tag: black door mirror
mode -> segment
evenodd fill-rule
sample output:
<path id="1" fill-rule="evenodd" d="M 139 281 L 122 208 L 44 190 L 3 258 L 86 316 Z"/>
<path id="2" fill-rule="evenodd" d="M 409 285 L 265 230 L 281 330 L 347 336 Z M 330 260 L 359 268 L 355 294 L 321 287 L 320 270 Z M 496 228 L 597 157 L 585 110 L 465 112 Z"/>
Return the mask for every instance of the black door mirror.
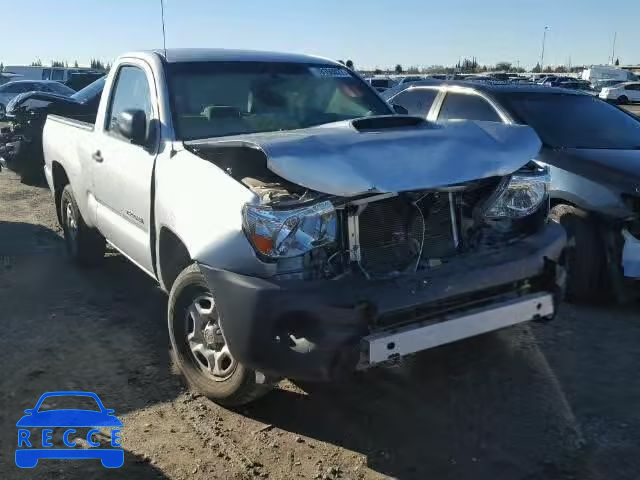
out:
<path id="1" fill-rule="evenodd" d="M 132 144 L 144 146 L 146 144 L 147 136 L 147 121 L 145 112 L 141 110 L 125 110 L 118 115 L 116 127 L 119 134 L 130 141 Z"/>
<path id="2" fill-rule="evenodd" d="M 392 107 L 396 114 L 404 115 L 408 115 L 409 113 L 409 111 L 404 107 L 400 105 L 396 104 L 392 104 Z"/>

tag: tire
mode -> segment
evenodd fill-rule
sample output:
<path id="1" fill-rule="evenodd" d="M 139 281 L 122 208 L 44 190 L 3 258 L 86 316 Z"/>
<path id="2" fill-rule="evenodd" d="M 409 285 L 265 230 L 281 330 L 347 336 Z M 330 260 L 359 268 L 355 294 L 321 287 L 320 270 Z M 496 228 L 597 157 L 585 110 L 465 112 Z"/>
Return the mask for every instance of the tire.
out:
<path id="1" fill-rule="evenodd" d="M 20 154 L 20 158 L 16 162 L 16 169 L 20 176 L 20 179 L 23 184 L 32 185 L 42 185 L 47 183 L 44 174 L 44 159 L 42 153 L 42 146 L 40 142 L 37 145 L 33 145 Z"/>
<path id="2" fill-rule="evenodd" d="M 220 405 L 232 407 L 249 403 L 268 392 L 272 387 L 256 382 L 256 372 L 243 366 L 233 358 L 226 345 L 216 309 L 214 295 L 196 264 L 192 264 L 183 270 L 178 276 L 172 286 L 168 302 L 168 327 L 172 350 L 172 358 L 184 377 L 188 385 Z"/>
<path id="3" fill-rule="evenodd" d="M 608 294 L 605 284 L 607 265 L 606 252 L 595 223 L 591 220 L 586 212 L 570 205 L 557 205 L 551 210 L 550 217 L 562 225 L 567 233 L 568 247 L 566 251 L 567 285 L 566 291 L 568 300 L 576 302 L 591 302 L 603 300 Z"/>
<path id="4" fill-rule="evenodd" d="M 625 105 L 629 103 L 628 97 L 624 95 L 619 97 L 618 96 L 617 102 L 618 104 Z"/>
<path id="5" fill-rule="evenodd" d="M 70 185 L 68 183 L 64 188 L 60 200 L 60 212 L 61 224 L 63 229 L 66 248 L 69 255 L 73 262 L 81 266 L 93 266 L 99 263 L 104 257 L 106 245 L 104 237 L 96 230 L 91 228 L 86 225 L 78 208 Z"/>

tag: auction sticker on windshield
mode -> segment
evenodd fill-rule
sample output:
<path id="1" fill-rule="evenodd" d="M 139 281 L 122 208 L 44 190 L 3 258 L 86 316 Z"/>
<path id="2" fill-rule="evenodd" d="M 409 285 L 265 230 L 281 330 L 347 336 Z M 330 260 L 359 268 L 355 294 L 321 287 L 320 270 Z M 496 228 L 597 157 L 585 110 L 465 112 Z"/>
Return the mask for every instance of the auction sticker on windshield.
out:
<path id="1" fill-rule="evenodd" d="M 100 459 L 103 466 L 107 468 L 120 468 L 124 462 L 124 452 L 121 445 L 121 432 L 122 422 L 113 414 L 114 410 L 105 408 L 98 396 L 93 392 L 71 391 L 44 392 L 33 409 L 25 409 L 25 415 L 15 424 L 18 429 L 18 446 L 15 452 L 15 464 L 21 468 L 34 468 L 40 459 Z"/>
<path id="2" fill-rule="evenodd" d="M 310 67 L 310 71 L 314 76 L 319 77 L 344 78 L 349 78 L 352 76 L 346 69 L 337 67 Z"/>

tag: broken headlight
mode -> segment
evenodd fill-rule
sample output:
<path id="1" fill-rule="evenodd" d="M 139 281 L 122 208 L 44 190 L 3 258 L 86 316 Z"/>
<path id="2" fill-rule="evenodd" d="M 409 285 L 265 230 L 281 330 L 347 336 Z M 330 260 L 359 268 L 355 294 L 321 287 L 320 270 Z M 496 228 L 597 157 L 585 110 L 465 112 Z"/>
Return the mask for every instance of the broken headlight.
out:
<path id="1" fill-rule="evenodd" d="M 337 215 L 331 202 L 325 201 L 308 206 L 287 210 L 277 210 L 267 206 L 246 204 L 243 209 L 243 227 L 246 235 L 254 249 L 261 254 L 273 258 L 285 258 L 299 256 L 314 248 L 335 242 L 337 227 Z"/>
<path id="2" fill-rule="evenodd" d="M 489 204 L 484 214 L 488 218 L 521 218 L 529 215 L 535 212 L 543 203 L 548 201 L 548 196 L 550 180 L 548 169 L 542 168 L 534 172 L 519 172 L 511 176 L 507 184 Z"/>

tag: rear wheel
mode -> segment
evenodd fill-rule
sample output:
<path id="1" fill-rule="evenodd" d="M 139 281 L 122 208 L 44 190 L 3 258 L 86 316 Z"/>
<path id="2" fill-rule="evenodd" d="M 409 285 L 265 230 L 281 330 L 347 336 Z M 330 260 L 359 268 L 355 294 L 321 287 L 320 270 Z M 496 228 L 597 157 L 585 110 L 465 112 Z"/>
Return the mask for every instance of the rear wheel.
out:
<path id="1" fill-rule="evenodd" d="M 104 256 L 106 245 L 104 237 L 96 230 L 91 228 L 86 225 L 78 208 L 70 185 L 66 185 L 62 193 L 60 200 L 60 214 L 66 248 L 71 259 L 77 264 L 83 266 L 91 266 L 97 264 Z"/>
<path id="2" fill-rule="evenodd" d="M 227 406 L 235 406 L 249 403 L 269 391 L 270 386 L 256 382 L 256 372 L 245 367 L 236 360 L 230 351 L 224 336 L 214 295 L 197 265 L 193 264 L 183 270 L 174 282 L 169 296 L 168 309 L 168 326 L 172 349 L 172 357 L 189 385 L 217 403 Z"/>
<path id="3" fill-rule="evenodd" d="M 607 292 L 604 280 L 606 275 L 606 253 L 594 221 L 589 218 L 588 214 L 584 211 L 569 205 L 557 205 L 552 210 L 550 216 L 564 227 L 567 234 L 568 242 L 566 257 L 567 275 L 567 299 L 575 301 L 590 302 L 605 299 Z"/>
<path id="4" fill-rule="evenodd" d="M 617 102 L 619 104 L 625 105 L 629 103 L 628 97 L 624 95 L 618 97 Z"/>

